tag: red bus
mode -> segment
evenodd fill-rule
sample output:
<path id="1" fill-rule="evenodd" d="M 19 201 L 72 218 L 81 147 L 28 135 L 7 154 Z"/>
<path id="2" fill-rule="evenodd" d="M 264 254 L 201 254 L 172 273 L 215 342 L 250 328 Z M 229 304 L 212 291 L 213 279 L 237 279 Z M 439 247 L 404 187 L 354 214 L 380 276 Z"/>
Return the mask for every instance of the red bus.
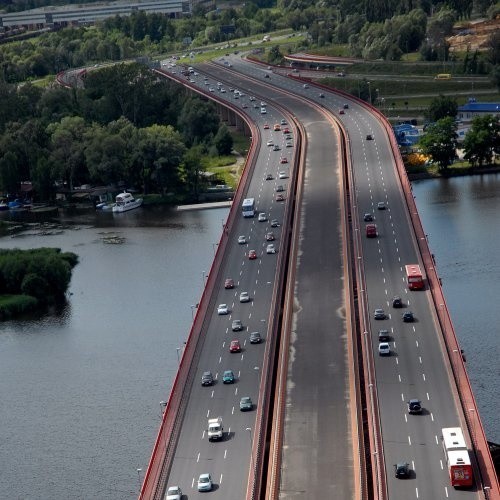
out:
<path id="1" fill-rule="evenodd" d="M 407 282 L 410 290 L 420 290 L 424 288 L 424 280 L 422 272 L 418 264 L 410 264 L 405 266 Z"/>
<path id="2" fill-rule="evenodd" d="M 454 487 L 469 487 L 473 485 L 473 474 L 472 467 L 467 447 L 461 428 L 442 428 L 443 444 L 443 448 L 446 458 L 451 484 Z"/>

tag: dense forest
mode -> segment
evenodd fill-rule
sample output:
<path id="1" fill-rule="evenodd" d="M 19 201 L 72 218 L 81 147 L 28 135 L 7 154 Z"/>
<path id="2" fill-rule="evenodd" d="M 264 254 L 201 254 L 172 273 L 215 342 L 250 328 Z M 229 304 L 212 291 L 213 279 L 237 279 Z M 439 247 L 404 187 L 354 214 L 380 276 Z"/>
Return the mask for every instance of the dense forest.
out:
<path id="1" fill-rule="evenodd" d="M 422 60 L 433 61 L 451 60 L 455 55 L 449 53 L 446 37 L 452 34 L 455 22 L 468 17 L 473 12 L 493 18 L 500 12 L 500 4 L 493 4 L 492 0 L 457 0 L 436 4 L 428 0 L 402 1 L 323 2 L 319 3 L 300 0 L 278 0 L 278 7 L 266 8 L 258 3 L 246 2 L 239 8 L 228 8 L 206 12 L 196 5 L 192 16 L 174 20 L 162 14 L 146 14 L 140 10 L 131 16 L 110 18 L 92 27 L 71 28 L 44 34 L 32 41 L 28 40 L 0 46 L 1 77 L 8 82 L 15 83 L 56 73 L 66 69 L 106 61 L 118 61 L 145 55 L 154 57 L 167 52 L 185 50 L 182 40 L 191 39 L 192 49 L 280 29 L 290 28 L 307 33 L 307 38 L 288 48 L 297 51 L 341 44 L 346 46 L 349 56 L 371 59 L 399 60 L 404 54 L 419 51 Z M 464 67 L 464 74 L 484 74 L 490 72 L 492 65 L 498 64 L 500 48 L 500 34 L 491 39 L 491 49 L 485 57 L 476 53 L 467 56 L 470 63 Z M 234 26 L 234 32 L 226 33 L 225 26 Z"/>
<path id="2" fill-rule="evenodd" d="M 17 192 L 22 181 L 31 180 L 38 199 L 47 200 L 54 199 L 56 186 L 63 183 L 70 188 L 83 184 L 104 185 L 123 183 L 127 186 L 139 188 L 145 193 L 175 193 L 180 197 L 189 198 L 196 195 L 201 157 L 208 154 L 230 154 L 232 147 L 232 140 L 225 125 L 221 126 L 213 104 L 185 92 L 180 86 L 156 77 L 148 68 L 137 64 L 122 64 L 89 73 L 83 90 L 69 90 L 55 86 L 44 90 L 29 84 L 16 87 L 0 82 L 0 191 L 12 194 Z"/>

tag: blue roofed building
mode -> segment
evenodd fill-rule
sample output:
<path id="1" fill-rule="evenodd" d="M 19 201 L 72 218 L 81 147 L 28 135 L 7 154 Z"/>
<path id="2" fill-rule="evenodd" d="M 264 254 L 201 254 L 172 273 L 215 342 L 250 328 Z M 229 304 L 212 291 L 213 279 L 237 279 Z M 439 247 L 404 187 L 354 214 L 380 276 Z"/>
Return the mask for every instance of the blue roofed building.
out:
<path id="1" fill-rule="evenodd" d="M 421 130 L 414 126 L 410 124 L 401 124 L 393 126 L 394 133 L 399 146 L 404 146 L 408 147 L 416 144 L 419 140 L 421 136 Z"/>
<path id="2" fill-rule="evenodd" d="M 500 103 L 481 103 L 471 99 L 469 102 L 462 106 L 458 106 L 457 116 L 457 120 L 461 122 L 470 122 L 477 116 L 492 115 L 500 118 Z"/>

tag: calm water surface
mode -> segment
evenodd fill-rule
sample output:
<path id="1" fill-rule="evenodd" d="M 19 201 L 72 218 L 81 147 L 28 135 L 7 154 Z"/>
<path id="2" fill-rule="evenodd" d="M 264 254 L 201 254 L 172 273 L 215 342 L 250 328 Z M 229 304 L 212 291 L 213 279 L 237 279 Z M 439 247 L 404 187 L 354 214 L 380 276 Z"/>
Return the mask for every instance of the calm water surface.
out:
<path id="1" fill-rule="evenodd" d="M 192 319 L 191 305 L 199 301 L 205 272 L 209 270 L 213 255 L 213 243 L 218 241 L 227 209 L 180 213 L 143 209 L 116 216 L 102 213 L 77 218 L 78 230 L 65 230 L 62 234 L 49 236 L 24 236 L 0 239 L 2 248 L 58 247 L 79 254 L 80 261 L 73 273 L 68 307 L 59 316 L 45 317 L 40 321 L 0 322 L 0 390 L 2 402 L 0 406 L 0 499 L 136 499 L 139 487 L 138 468 L 146 469 L 160 420 L 160 401 L 166 399 L 177 367 L 177 350 L 186 338 Z M 102 235 L 110 232 L 125 237 L 125 243 L 120 245 L 103 244 Z"/>
<path id="2" fill-rule="evenodd" d="M 57 247 L 79 254 L 80 262 L 73 272 L 68 306 L 60 315 L 45 317 L 40 321 L 0 322 L 0 422 L 0 497 L 12 499 L 135 499 L 139 488 L 138 468 L 145 470 L 160 421 L 160 401 L 166 399 L 177 367 L 177 348 L 182 345 L 191 324 L 191 305 L 199 300 L 205 272 L 209 269 L 227 210 L 177 213 L 160 209 L 152 210 L 142 209 L 118 216 L 102 213 L 65 217 L 80 228 L 49 236 L 31 235 L 0 239 L 0 246 L 10 248 Z M 500 442 L 499 400 L 500 386 L 498 325 L 500 321 L 500 262 L 496 254 L 500 244 L 498 221 L 500 210 L 500 175 L 415 182 L 413 190 L 437 264 L 459 339 L 466 353 L 468 370 L 489 440 Z M 105 232 L 125 237 L 123 245 L 108 245 L 101 242 Z"/>
<path id="3" fill-rule="evenodd" d="M 500 244 L 499 218 L 500 214 L 500 174 L 490 174 L 482 176 L 462 177 L 447 179 L 418 181 L 413 183 L 413 190 L 431 250 L 435 255 L 438 272 L 442 280 L 446 299 L 461 346 L 465 351 L 467 369 L 488 439 L 500 444 L 500 342 L 499 338 L 500 312 L 499 302 L 500 292 L 500 261 L 497 254 Z"/>

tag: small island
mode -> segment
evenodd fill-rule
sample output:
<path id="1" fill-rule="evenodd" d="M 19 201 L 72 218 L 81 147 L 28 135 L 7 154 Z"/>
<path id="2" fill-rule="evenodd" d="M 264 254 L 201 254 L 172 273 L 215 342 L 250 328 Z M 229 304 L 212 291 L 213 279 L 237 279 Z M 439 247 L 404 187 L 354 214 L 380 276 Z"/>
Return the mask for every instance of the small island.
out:
<path id="1" fill-rule="evenodd" d="M 72 270 L 78 262 L 78 258 L 76 254 L 69 252 L 63 252 L 56 248 L 40 248 L 27 250 L 13 249 L 0 250 L 0 320 L 12 319 L 26 313 L 47 310 L 51 307 L 63 303 L 71 278 Z"/>

